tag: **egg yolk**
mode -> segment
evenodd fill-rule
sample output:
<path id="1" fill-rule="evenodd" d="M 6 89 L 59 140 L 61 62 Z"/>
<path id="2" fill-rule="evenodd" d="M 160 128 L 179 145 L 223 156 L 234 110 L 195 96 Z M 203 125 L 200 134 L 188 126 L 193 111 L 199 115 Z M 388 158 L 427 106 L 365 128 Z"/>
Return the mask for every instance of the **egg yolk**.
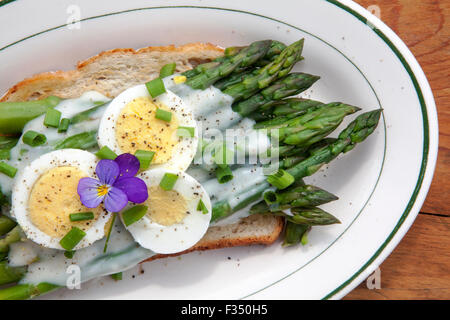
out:
<path id="1" fill-rule="evenodd" d="M 173 150 L 180 140 L 176 133 L 178 126 L 178 121 L 172 111 L 172 120 L 169 122 L 155 118 L 157 108 L 171 112 L 166 106 L 154 103 L 150 97 L 140 97 L 131 101 L 122 109 L 117 121 L 115 131 L 117 143 L 122 152 L 134 154 L 138 150 L 154 151 L 155 153 L 152 164 L 160 164 L 168 162 L 172 156 Z"/>
<path id="2" fill-rule="evenodd" d="M 57 167 L 49 170 L 40 177 L 33 186 L 28 202 L 28 207 L 30 220 L 39 230 L 52 237 L 62 237 L 68 233 L 74 225 L 84 231 L 88 230 L 103 211 L 102 205 L 96 208 L 86 208 L 81 202 L 77 192 L 78 183 L 80 179 L 87 176 L 80 168 L 65 166 L 67 167 Z M 77 212 L 94 212 L 94 220 L 90 220 L 74 222 L 70 221 L 69 215 Z"/>
<path id="3" fill-rule="evenodd" d="M 174 190 L 166 191 L 158 186 L 151 186 L 148 191 L 149 196 L 145 204 L 148 206 L 147 216 L 153 221 L 164 226 L 168 226 L 182 222 L 188 213 L 186 200 L 184 198 L 181 194 Z"/>

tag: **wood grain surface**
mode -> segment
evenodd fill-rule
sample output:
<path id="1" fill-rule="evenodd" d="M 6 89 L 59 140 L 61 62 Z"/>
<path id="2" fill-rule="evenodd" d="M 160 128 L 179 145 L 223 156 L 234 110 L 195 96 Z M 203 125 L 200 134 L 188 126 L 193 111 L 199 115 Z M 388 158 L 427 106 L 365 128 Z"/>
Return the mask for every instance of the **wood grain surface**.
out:
<path id="1" fill-rule="evenodd" d="M 434 178 L 427 198 L 415 223 L 399 245 L 380 267 L 381 277 L 381 289 L 368 289 L 366 281 L 345 297 L 345 299 L 450 299 L 450 186 L 450 0 L 355 0 L 362 6 L 369 9 L 373 14 L 380 14 L 380 18 L 397 33 L 410 49 L 421 65 L 430 83 L 437 105 L 440 130 L 439 154 Z"/>

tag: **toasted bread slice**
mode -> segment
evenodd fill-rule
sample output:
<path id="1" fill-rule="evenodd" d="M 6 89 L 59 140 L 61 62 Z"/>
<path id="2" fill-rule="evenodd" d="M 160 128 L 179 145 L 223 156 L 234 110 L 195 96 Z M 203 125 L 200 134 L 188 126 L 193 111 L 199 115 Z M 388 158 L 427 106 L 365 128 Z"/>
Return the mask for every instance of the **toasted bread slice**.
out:
<path id="1" fill-rule="evenodd" d="M 78 64 L 76 70 L 41 73 L 21 81 L 9 89 L 0 101 L 22 101 L 40 99 L 53 95 L 65 98 L 75 98 L 90 90 L 94 90 L 112 98 L 128 88 L 148 81 L 158 76 L 160 68 L 165 64 L 175 62 L 177 72 L 182 72 L 190 69 L 201 63 L 209 61 L 223 54 L 223 49 L 211 44 L 194 43 L 176 47 L 172 46 L 160 47 L 148 47 L 137 50 L 129 49 L 116 49 L 103 52 Z M 210 227 L 204 237 L 193 247 L 176 255 L 198 250 L 220 249 L 220 248 L 258 244 L 271 244 L 279 237 L 283 228 L 283 219 L 279 217 L 255 215 L 242 219 L 236 223 L 224 226 L 216 226 Z M 167 255 L 157 255 L 148 260 L 165 257 Z"/>
<path id="2" fill-rule="evenodd" d="M 63 98 L 77 98 L 87 91 L 94 90 L 112 98 L 128 88 L 146 82 L 159 76 L 160 67 L 168 63 L 176 62 L 176 72 L 182 72 L 190 69 L 201 63 L 211 60 L 223 54 L 223 49 L 211 44 L 194 43 L 177 47 L 173 46 L 159 47 L 148 47 L 137 50 L 125 48 L 106 51 L 79 63 L 75 70 L 50 72 L 35 75 L 20 82 L 9 89 L 0 101 L 23 101 L 41 99 L 53 95 Z"/>

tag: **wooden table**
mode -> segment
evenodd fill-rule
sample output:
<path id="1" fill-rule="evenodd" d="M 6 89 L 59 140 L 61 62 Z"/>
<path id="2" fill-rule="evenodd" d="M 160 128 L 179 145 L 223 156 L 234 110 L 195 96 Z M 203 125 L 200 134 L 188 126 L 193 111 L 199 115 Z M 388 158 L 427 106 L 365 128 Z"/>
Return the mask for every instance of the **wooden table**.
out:
<path id="1" fill-rule="evenodd" d="M 380 267 L 381 273 L 381 289 L 368 289 L 365 281 L 344 299 L 450 299 L 450 152 L 450 0 L 355 0 L 362 6 L 370 9 L 374 13 L 379 12 L 382 20 L 400 36 L 418 60 L 429 80 L 437 104 L 440 132 L 439 155 L 434 179 L 426 200 L 414 224 L 399 245 Z"/>

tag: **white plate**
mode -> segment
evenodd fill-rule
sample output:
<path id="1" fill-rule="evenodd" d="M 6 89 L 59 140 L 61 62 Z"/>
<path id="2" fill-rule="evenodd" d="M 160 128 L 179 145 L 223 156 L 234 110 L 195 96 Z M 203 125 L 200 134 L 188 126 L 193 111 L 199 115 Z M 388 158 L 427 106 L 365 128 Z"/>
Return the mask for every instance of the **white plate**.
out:
<path id="1" fill-rule="evenodd" d="M 383 107 L 384 113 L 376 132 L 351 152 L 331 163 L 327 168 L 308 180 L 338 195 L 341 200 L 325 206 L 343 222 L 339 225 L 313 228 L 308 246 L 284 249 L 277 243 L 269 247 L 254 246 L 188 254 L 179 258 L 165 259 L 142 265 L 145 273 L 141 274 L 137 268 L 124 274 L 124 280 L 116 283 L 108 278 L 92 281 L 78 290 L 63 290 L 50 294 L 46 298 L 183 299 L 238 299 L 304 299 L 341 298 L 375 270 L 396 246 L 413 222 L 424 200 L 431 181 L 437 155 L 438 133 L 436 110 L 431 90 L 420 67 L 406 46 L 387 26 L 353 2 L 324 0 L 278 1 L 267 0 L 249 1 L 236 0 L 184 1 L 129 1 L 17 0 L 0 7 L 0 28 L 3 32 L 0 41 L 0 89 L 4 91 L 16 82 L 35 73 L 59 69 L 72 69 L 75 63 L 106 49 L 125 47 L 137 48 L 150 45 L 181 44 L 198 41 L 215 43 L 222 46 L 247 44 L 258 39 L 275 39 L 288 43 L 305 37 L 304 61 L 295 68 L 323 77 L 305 96 L 325 101 L 341 100 L 368 110 Z M 78 12 L 82 15 L 79 29 L 64 25 Z"/>

